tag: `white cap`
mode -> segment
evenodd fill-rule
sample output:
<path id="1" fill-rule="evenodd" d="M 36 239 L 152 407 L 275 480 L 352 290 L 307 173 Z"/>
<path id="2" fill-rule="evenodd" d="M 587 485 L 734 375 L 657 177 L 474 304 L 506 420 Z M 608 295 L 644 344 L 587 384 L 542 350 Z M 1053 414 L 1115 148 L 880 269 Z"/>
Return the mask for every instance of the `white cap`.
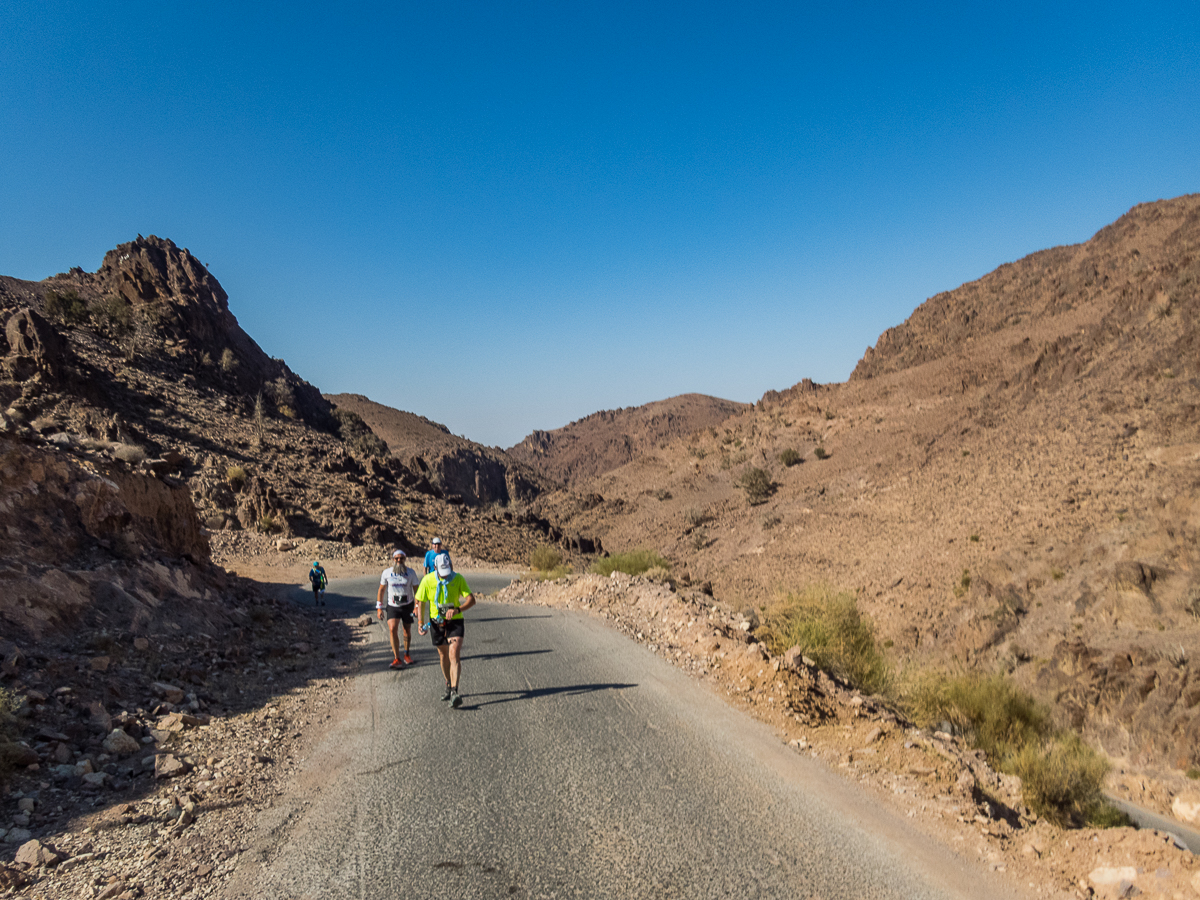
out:
<path id="1" fill-rule="evenodd" d="M 440 538 L 441 537 L 435 537 L 431 540 L 431 544 L 441 544 L 442 542 Z"/>
<path id="2" fill-rule="evenodd" d="M 434 561 L 437 574 L 439 578 L 445 579 L 452 575 L 453 571 L 449 555 L 444 553 L 437 555 Z"/>
<path id="3" fill-rule="evenodd" d="M 398 549 L 392 554 L 393 558 L 406 558 L 406 555 L 404 551 Z"/>

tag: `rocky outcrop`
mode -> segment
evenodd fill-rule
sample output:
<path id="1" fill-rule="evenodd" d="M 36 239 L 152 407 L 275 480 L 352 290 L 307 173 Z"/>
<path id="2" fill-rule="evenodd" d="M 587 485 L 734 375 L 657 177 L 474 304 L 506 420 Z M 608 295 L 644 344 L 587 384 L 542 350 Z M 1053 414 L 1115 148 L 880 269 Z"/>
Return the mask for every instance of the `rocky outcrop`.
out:
<path id="1" fill-rule="evenodd" d="M 208 359 L 210 369 L 232 384 L 242 394 L 252 396 L 264 393 L 266 401 L 280 408 L 284 406 L 310 424 L 328 430 L 335 427 L 330 406 L 317 389 L 294 374 L 283 361 L 270 358 L 240 326 L 228 307 L 228 296 L 215 277 L 189 252 L 167 239 L 140 236 L 134 241 L 122 244 L 107 253 L 99 270 L 94 275 L 78 277 L 89 282 L 100 296 L 121 298 L 129 304 L 134 321 L 149 326 L 157 336 L 198 358 Z"/>
<path id="2" fill-rule="evenodd" d="M 22 308 L 8 318 L 4 329 L 9 354 L 0 363 L 6 376 L 16 381 L 24 381 L 39 372 L 52 380 L 58 380 L 62 375 L 70 354 L 68 344 L 47 320 L 31 308 Z"/>
<path id="3" fill-rule="evenodd" d="M 6 634 L 28 633 L 40 635 L 67 627 L 77 628 L 96 615 L 101 620 L 137 620 L 148 603 L 151 607 L 171 596 L 199 597 L 224 578 L 223 573 L 210 570 L 208 542 L 201 533 L 188 489 L 117 464 L 86 466 L 74 456 L 0 436 L 0 530 L 7 536 L 0 550 L 0 571 L 6 582 L 0 597 L 0 616 Z"/>

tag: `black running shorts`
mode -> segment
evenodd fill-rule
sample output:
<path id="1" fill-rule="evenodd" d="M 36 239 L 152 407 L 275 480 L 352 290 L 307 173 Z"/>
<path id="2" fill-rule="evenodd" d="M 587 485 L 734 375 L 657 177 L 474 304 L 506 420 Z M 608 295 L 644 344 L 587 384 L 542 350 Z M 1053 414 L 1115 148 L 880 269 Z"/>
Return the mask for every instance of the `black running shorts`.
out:
<path id="1" fill-rule="evenodd" d="M 394 618 L 400 618 L 403 625 L 408 627 L 413 622 L 415 606 L 414 604 L 409 604 L 404 606 L 394 606 L 388 605 L 386 608 L 386 617 L 389 621 Z"/>
<path id="2" fill-rule="evenodd" d="M 464 620 L 461 618 L 448 620 L 444 624 L 430 623 L 430 634 L 434 647 L 445 645 L 449 643 L 449 639 L 454 637 L 463 638 L 465 634 Z"/>

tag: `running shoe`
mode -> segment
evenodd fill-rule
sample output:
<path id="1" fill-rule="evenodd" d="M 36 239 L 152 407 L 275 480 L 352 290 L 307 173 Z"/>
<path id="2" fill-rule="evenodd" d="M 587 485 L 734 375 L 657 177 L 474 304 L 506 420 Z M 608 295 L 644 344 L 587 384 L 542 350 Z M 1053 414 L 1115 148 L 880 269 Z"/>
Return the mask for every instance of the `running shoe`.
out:
<path id="1" fill-rule="evenodd" d="M 459 693 L 456 690 L 451 692 L 450 704 L 452 708 L 456 708 L 460 707 L 462 703 L 462 699 Z"/>
<path id="2" fill-rule="evenodd" d="M 403 658 L 403 663 L 411 665 L 413 661 L 411 655 L 406 652 Z"/>
<path id="3" fill-rule="evenodd" d="M 395 669 L 403 669 L 403 664 L 400 659 L 396 658 L 392 662 L 388 668 Z"/>
<path id="4" fill-rule="evenodd" d="M 444 693 L 441 698 L 444 701 L 450 701 L 454 693 L 451 688 L 449 684 L 446 684 Z"/>

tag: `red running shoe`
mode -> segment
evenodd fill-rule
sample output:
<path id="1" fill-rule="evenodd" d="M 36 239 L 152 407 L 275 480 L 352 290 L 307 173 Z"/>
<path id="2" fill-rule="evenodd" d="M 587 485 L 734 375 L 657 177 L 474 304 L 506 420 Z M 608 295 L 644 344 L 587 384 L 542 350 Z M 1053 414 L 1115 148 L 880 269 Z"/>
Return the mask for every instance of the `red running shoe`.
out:
<path id="1" fill-rule="evenodd" d="M 406 652 L 403 658 L 403 662 L 406 664 L 412 664 L 413 661 L 410 654 Z"/>
<path id="2" fill-rule="evenodd" d="M 399 658 L 393 660 L 389 667 L 389 668 L 394 669 L 403 669 L 403 664 Z"/>

